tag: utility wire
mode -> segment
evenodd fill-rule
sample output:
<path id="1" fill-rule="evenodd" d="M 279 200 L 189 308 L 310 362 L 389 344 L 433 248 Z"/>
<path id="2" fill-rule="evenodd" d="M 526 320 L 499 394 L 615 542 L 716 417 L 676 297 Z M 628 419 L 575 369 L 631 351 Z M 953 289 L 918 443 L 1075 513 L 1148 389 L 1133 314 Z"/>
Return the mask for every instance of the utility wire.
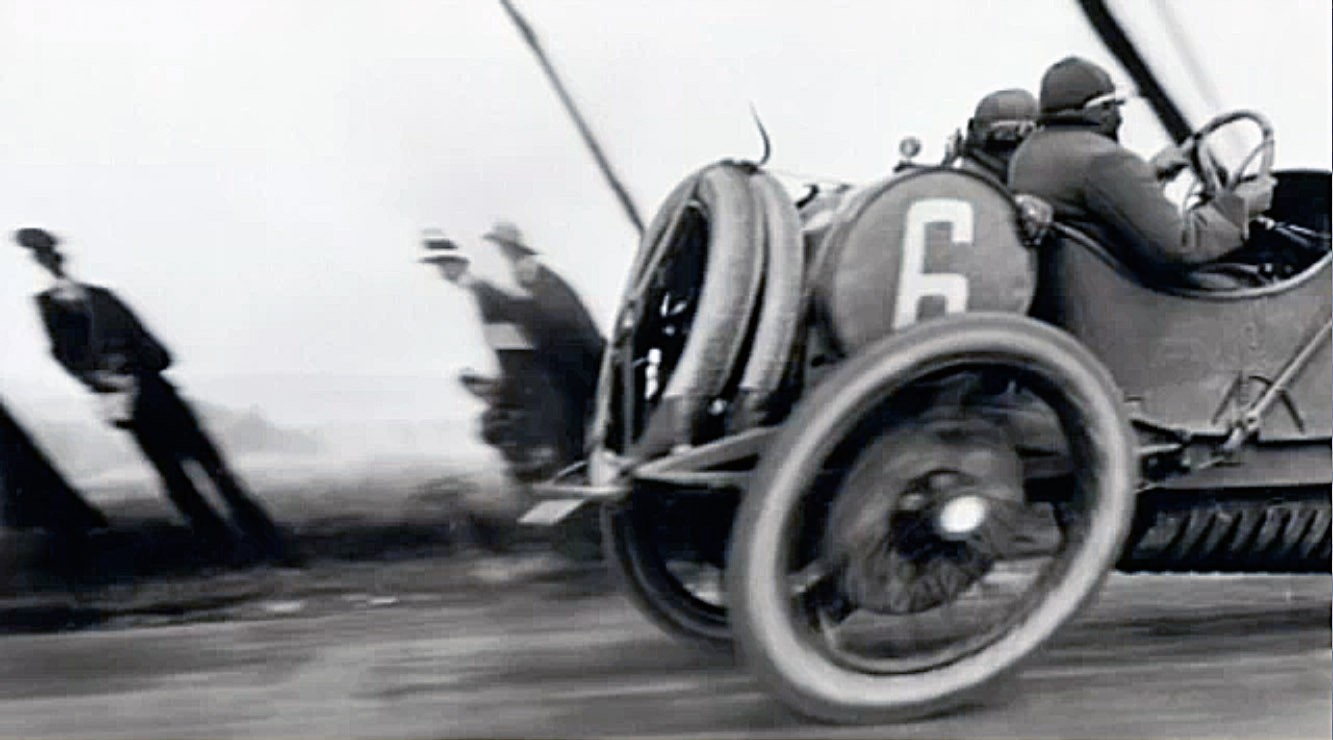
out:
<path id="1" fill-rule="evenodd" d="M 1169 0 L 1159 0 L 1155 3 L 1158 14 L 1170 40 L 1177 50 L 1190 77 L 1204 102 L 1215 115 L 1228 109 L 1223 100 L 1212 78 L 1196 53 L 1196 47 L 1187 34 Z M 1220 134 L 1230 148 L 1239 151 L 1244 151 L 1245 139 L 1236 127 L 1225 127 Z"/>
<path id="2" fill-rule="evenodd" d="M 1206 103 L 1213 111 L 1218 112 L 1225 109 L 1218 90 L 1195 52 L 1193 45 L 1184 31 L 1178 17 L 1170 6 L 1169 0 L 1157 0 L 1156 7 L 1162 22 L 1172 42 L 1180 53 L 1188 72 Z"/>
<path id="3" fill-rule="evenodd" d="M 1107 6 L 1106 0 L 1074 0 L 1077 4 L 1103 43 L 1129 74 L 1139 91 L 1149 103 L 1157 117 L 1172 139 L 1177 143 L 1183 142 L 1193 130 L 1181 111 L 1167 93 L 1146 63 L 1133 42 Z"/>

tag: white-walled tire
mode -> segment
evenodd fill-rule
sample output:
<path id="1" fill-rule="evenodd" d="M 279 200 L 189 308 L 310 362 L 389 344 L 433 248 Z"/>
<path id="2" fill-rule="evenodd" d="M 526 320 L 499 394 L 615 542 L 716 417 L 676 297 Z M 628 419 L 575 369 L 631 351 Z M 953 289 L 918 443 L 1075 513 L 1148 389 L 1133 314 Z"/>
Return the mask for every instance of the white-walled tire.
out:
<path id="1" fill-rule="evenodd" d="M 1114 380 L 1095 358 L 1067 334 L 1047 325 L 1017 315 L 972 314 L 926 321 L 879 341 L 839 367 L 799 405 L 762 457 L 733 528 L 727 575 L 731 628 L 741 657 L 765 686 L 798 713 L 826 721 L 856 723 L 909 719 L 957 707 L 1002 680 L 1093 597 L 1120 552 L 1132 515 L 1137 469 L 1134 442 Z M 999 615 L 995 629 L 930 653 L 951 656 L 935 665 L 923 657 L 910 671 L 893 668 L 909 660 L 867 658 L 860 663 L 842 658 L 812 623 L 807 608 L 793 593 L 802 555 L 796 553 L 816 477 L 853 431 L 864 434 L 867 414 L 905 386 L 927 376 L 965 367 L 1010 368 L 1042 391 L 1068 435 L 1076 472 L 1070 496 L 1080 511 L 1066 526 L 1049 572 L 1035 576 L 1036 593 L 1019 598 L 1014 616 Z"/>

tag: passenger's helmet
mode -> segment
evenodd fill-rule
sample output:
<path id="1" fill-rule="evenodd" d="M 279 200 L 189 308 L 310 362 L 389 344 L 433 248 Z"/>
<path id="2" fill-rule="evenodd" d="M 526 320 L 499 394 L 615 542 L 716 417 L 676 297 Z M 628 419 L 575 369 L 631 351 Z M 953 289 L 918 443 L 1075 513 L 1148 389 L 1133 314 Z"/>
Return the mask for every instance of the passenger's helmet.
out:
<path id="1" fill-rule="evenodd" d="M 14 240 L 22 247 L 36 251 L 48 251 L 54 248 L 59 242 L 57 238 L 45 229 L 33 227 L 26 227 L 15 231 Z"/>
<path id="2" fill-rule="evenodd" d="M 973 115 L 968 123 L 967 142 L 970 146 L 989 151 L 1015 148 L 1035 127 L 1038 110 L 1037 100 L 1024 89 L 1007 89 L 991 93 L 980 100 Z"/>

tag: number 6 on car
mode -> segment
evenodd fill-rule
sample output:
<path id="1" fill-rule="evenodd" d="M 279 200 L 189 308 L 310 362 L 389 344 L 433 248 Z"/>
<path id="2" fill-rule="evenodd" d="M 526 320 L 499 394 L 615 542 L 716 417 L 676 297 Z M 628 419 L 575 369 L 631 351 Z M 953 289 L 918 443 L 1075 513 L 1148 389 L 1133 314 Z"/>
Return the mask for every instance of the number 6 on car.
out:
<path id="1" fill-rule="evenodd" d="M 841 210 L 822 245 L 816 263 L 813 288 L 821 321 L 841 353 L 851 354 L 883 336 L 923 320 L 947 314 L 978 311 L 1025 312 L 1035 289 L 1035 259 L 1014 226 L 1014 205 L 1009 195 L 982 177 L 958 171 L 922 169 L 870 187 Z"/>
<path id="2" fill-rule="evenodd" d="M 926 273 L 927 230 L 936 225 L 948 225 L 951 229 L 951 246 L 965 248 L 972 246 L 974 217 L 971 205 L 967 202 L 951 199 L 925 199 L 912 204 L 908 210 L 904 230 L 903 254 L 894 317 L 894 329 L 903 328 L 917 321 L 920 303 L 925 297 L 936 296 L 944 300 L 944 313 L 959 313 L 967 310 L 968 292 L 967 276 L 953 273 Z"/>

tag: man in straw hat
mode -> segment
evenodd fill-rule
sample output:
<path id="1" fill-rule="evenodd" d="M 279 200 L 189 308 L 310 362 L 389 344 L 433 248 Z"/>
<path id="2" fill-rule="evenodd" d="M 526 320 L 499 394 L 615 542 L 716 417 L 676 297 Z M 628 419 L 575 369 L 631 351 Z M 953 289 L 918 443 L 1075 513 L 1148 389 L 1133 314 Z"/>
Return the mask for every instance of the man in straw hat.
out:
<path id="1" fill-rule="evenodd" d="M 36 262 L 49 272 L 53 280 L 51 287 L 36 296 L 36 302 L 52 346 L 52 353 L 62 367 L 98 397 L 107 422 L 130 433 L 163 480 L 169 497 L 196 532 L 213 546 L 230 556 L 237 553 L 230 528 L 199 492 L 183 466 L 191 460 L 204 471 L 230 509 L 239 528 L 263 556 L 282 562 L 293 561 L 274 522 L 242 487 L 173 385 L 161 375 L 173 363 L 169 351 L 147 330 L 130 308 L 108 289 L 75 281 L 66 273 L 64 256 L 56 248 L 59 240 L 43 229 L 25 227 L 14 234 L 19 245 L 30 250 Z"/>
<path id="2" fill-rule="evenodd" d="M 506 222 L 499 222 L 484 238 L 497 245 L 509 264 L 516 282 L 527 291 L 536 310 L 529 314 L 525 328 L 535 342 L 538 358 L 549 366 L 560 386 L 568 407 L 567 417 L 581 421 L 569 429 L 571 447 L 581 452 L 583 447 L 584 422 L 591 412 L 605 341 L 589 311 L 573 288 L 553 270 L 543 264 L 537 252 L 527 245 L 517 228 Z"/>
<path id="3" fill-rule="evenodd" d="M 470 271 L 470 260 L 455 243 L 436 230 L 429 230 L 422 236 L 426 254 L 420 261 L 436 267 L 445 279 L 470 293 L 478 307 L 485 341 L 496 357 L 500 372 L 497 378 L 488 378 L 469 370 L 459 375 L 463 387 L 488 404 L 481 421 L 482 439 L 503 454 L 512 476 L 519 482 L 530 483 L 553 475 L 559 468 L 561 459 L 573 453 L 561 449 L 558 430 L 563 421 L 552 416 L 560 410 L 559 395 L 546 368 L 536 357 L 534 343 L 525 327 L 531 313 L 530 298 L 511 295 Z"/>
<path id="4" fill-rule="evenodd" d="M 537 259 L 537 253 L 524 243 L 521 233 L 510 223 L 500 222 L 482 238 L 496 245 L 509 264 L 515 281 L 526 295 L 514 296 L 467 272 L 467 259 L 452 242 L 433 232 L 424 242 L 429 254 L 424 260 L 437 265 L 445 278 L 472 292 L 479 306 L 486 340 L 496 355 L 502 374 L 495 380 L 464 373 L 464 385 L 489 404 L 480 421 L 483 440 L 500 450 L 509 464 L 511 475 L 519 482 L 528 483 L 546 479 L 583 456 L 585 426 L 592 403 L 604 341 L 583 304 L 569 285 Z M 597 521 L 571 520 L 554 531 L 557 547 L 568 556 L 581 559 L 598 555 Z"/>

